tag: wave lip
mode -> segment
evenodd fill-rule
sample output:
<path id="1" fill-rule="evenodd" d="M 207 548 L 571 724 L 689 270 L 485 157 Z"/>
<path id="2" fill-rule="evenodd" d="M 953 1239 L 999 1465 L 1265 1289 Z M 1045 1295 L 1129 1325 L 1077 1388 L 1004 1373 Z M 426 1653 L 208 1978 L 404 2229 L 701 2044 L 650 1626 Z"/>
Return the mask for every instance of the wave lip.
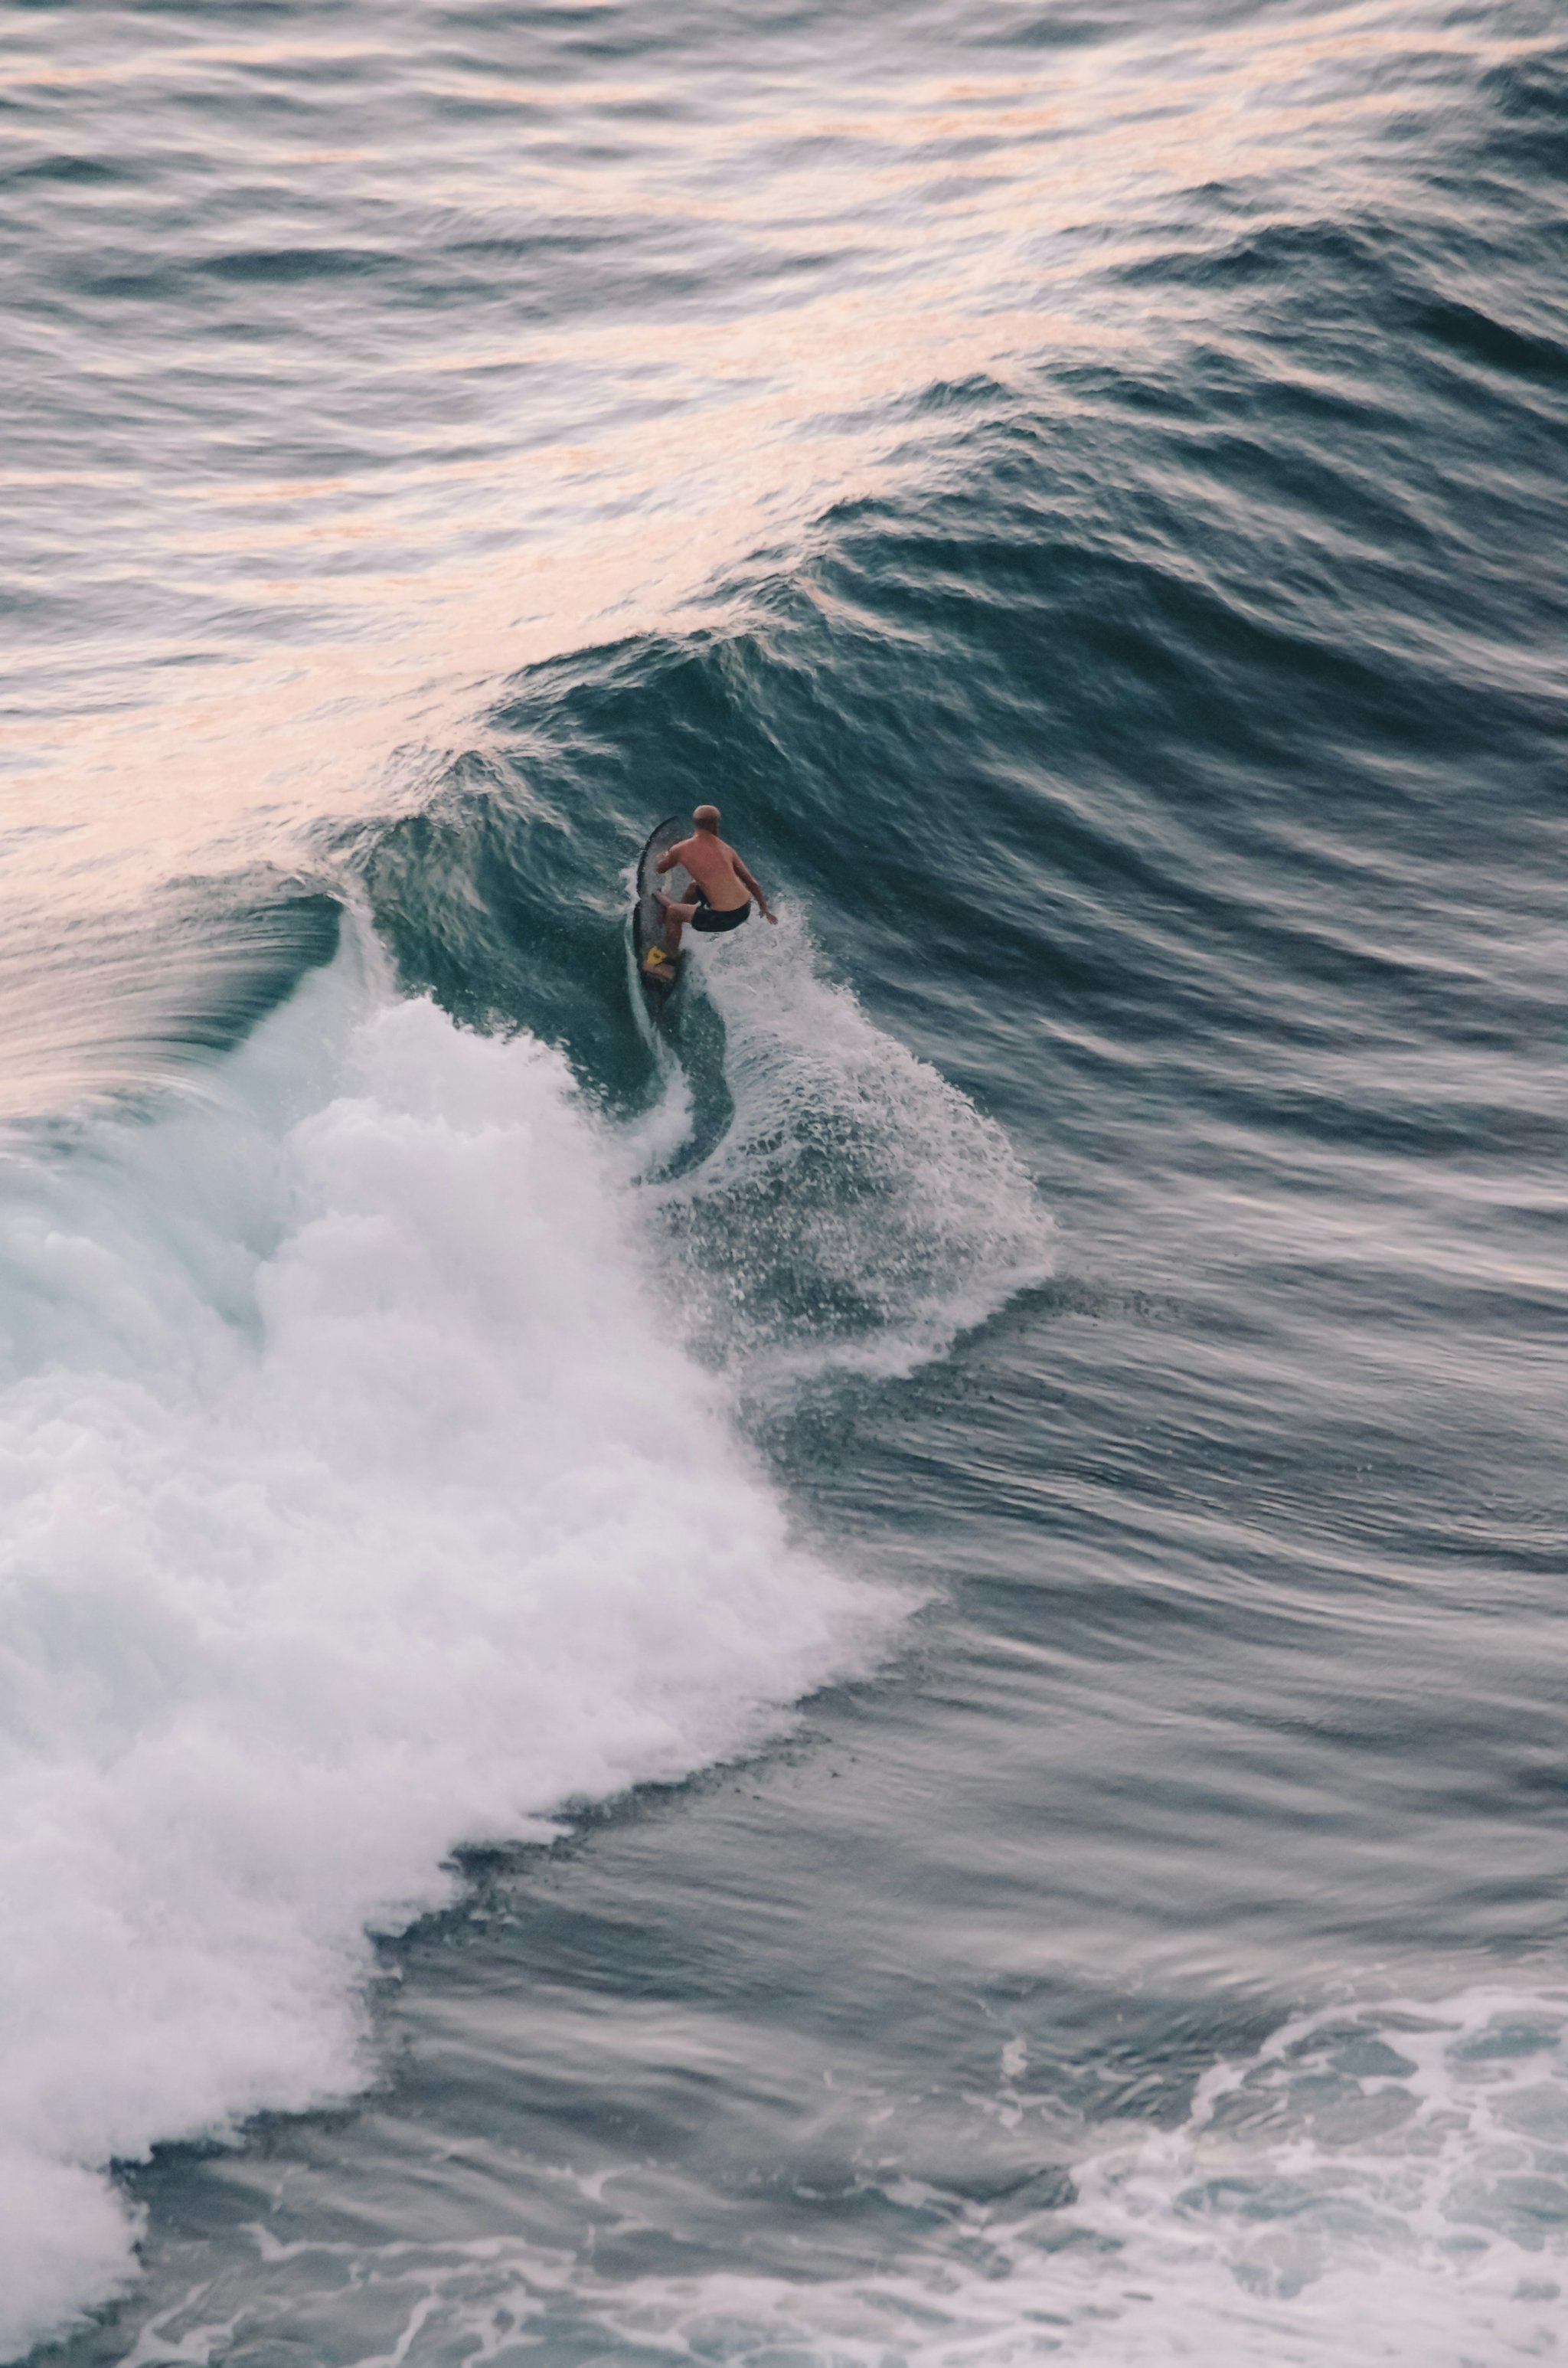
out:
<path id="1" fill-rule="evenodd" d="M 2 1687 L 9 1707 L 0 1886 L 29 1943 L 0 1970 L 6 2041 L 0 2087 L 0 2354 L 9 2356 L 127 2282 L 135 2226 L 98 2169 L 164 2139 L 227 2133 L 260 2108 L 299 2110 L 351 2089 L 364 2078 L 366 1930 L 393 1928 L 450 1896 L 445 1856 L 460 1840 L 546 1837 L 561 1804 L 680 1774 L 757 1739 L 804 1691 L 866 1660 L 898 1609 L 793 1545 L 782 1507 L 728 1429 L 725 1387 L 672 1342 L 649 1289 L 615 1151 L 551 1051 L 461 1034 L 429 1003 L 381 1003 L 341 959 L 257 1031 L 205 1106 L 143 1129 L 105 1129 L 73 1160 L 33 1171 L 7 1210 L 0 1261 L 17 1319 L 0 1404 L 0 1452 L 11 1503 Z"/>

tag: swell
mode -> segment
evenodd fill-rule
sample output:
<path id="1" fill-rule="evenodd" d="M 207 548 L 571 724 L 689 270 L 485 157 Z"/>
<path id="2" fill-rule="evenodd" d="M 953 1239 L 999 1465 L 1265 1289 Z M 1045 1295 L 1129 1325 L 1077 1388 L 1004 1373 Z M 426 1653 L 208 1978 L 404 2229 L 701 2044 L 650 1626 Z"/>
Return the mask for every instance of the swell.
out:
<path id="1" fill-rule="evenodd" d="M 846 502 L 826 513 L 790 565 L 756 566 L 717 591 L 727 622 L 681 637 L 642 637 L 526 674 L 494 712 L 487 752 L 461 760 L 425 813 L 378 836 L 366 859 L 373 898 L 405 978 L 472 1019 L 493 1011 L 543 1027 L 611 1097 L 635 1092 L 638 1069 L 609 949 L 619 923 L 617 868 L 646 814 L 707 795 L 731 802 L 750 848 L 808 908 L 831 969 L 971 1091 L 1008 1099 L 1030 1033 L 1079 1034 L 1085 1059 L 1159 1045 L 1169 1083 L 1236 1124 L 1311 1134 L 1329 1126 L 1412 1149 L 1423 1126 L 1479 1153 L 1497 1128 L 1516 1150 L 1536 1083 L 1517 1063 L 1557 1009 L 1544 863 L 1565 705 L 1538 663 L 1561 624 L 1562 600 L 1522 555 L 1565 521 L 1545 443 L 1516 419 L 1501 505 L 1492 427 L 1450 416 L 1432 458 L 1391 390 L 1313 355 L 1232 347 L 1192 354 L 1163 380 L 1084 369 L 1016 386 L 974 381 L 926 406 L 926 477 L 917 495 Z M 1403 1111 L 1390 1079 L 1448 1046 L 1457 1053 L 1447 1111 L 1428 1073 Z M 1334 1070 L 1337 1045 L 1383 1064 L 1377 1107 Z M 1467 1054 L 1501 1055 L 1480 1105 Z"/>

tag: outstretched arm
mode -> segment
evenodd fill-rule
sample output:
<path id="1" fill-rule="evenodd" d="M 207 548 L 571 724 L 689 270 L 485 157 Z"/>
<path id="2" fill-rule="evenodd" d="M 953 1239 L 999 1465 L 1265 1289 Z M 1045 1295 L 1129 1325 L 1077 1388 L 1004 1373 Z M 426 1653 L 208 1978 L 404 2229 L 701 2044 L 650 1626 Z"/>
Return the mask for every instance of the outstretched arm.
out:
<path id="1" fill-rule="evenodd" d="M 671 870 L 681 860 L 683 842 L 667 849 L 656 859 L 655 867 L 657 872 L 662 875 Z"/>
<path id="2" fill-rule="evenodd" d="M 740 858 L 732 850 L 732 861 L 737 875 L 757 904 L 759 909 L 770 923 L 777 923 L 777 915 L 768 905 L 760 885 Z"/>

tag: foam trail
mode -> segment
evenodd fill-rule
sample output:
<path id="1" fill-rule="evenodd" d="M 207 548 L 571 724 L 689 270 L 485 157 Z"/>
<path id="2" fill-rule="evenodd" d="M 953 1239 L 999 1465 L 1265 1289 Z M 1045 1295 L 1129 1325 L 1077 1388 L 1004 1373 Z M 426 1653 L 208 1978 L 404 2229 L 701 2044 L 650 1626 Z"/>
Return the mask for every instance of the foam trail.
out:
<path id="1" fill-rule="evenodd" d="M 1052 1270 L 1052 1224 L 1006 1133 L 934 1068 L 874 1024 L 850 991 L 822 977 L 803 920 L 790 908 L 775 930 L 750 927 L 711 949 L 693 937 L 693 958 L 725 1025 L 725 1076 L 734 1105 L 733 1120 L 710 1156 L 662 1194 L 663 1219 L 689 1266 L 699 1346 L 755 1395 L 840 1370 L 895 1377 L 946 1351 L 959 1335 Z"/>
<path id="2" fill-rule="evenodd" d="M 150 1124 L 91 1129 L 69 1160 L 6 1164 L 0 1269 L 9 1326 L 0 1379 L 0 1475 L 6 1494 L 0 1877 L 17 1947 L 0 1968 L 0 2356 L 10 2356 L 130 2278 L 134 2225 L 98 2167 L 164 2139 L 227 2130 L 258 2108 L 298 2109 L 349 2089 L 363 2077 L 365 1929 L 395 1926 L 449 1896 L 443 1858 L 460 1840 L 541 1835 L 561 1803 L 684 1772 L 755 1737 L 800 1693 L 872 1650 L 890 1606 L 791 1546 L 780 1506 L 726 1428 L 723 1390 L 660 1336 L 615 1147 L 579 1100 L 563 1061 L 538 1044 L 462 1035 L 428 1002 L 392 1004 L 357 975 L 352 951 L 312 979 L 222 1072 L 204 1102 Z M 694 1455 L 709 1475 L 702 1504 L 651 1561 L 654 1515 Z"/>
<path id="3" fill-rule="evenodd" d="M 436 2356 L 498 2358 L 543 2314 L 572 2329 L 576 2353 L 624 2349 L 640 2359 L 764 2368 L 784 2361 L 827 2368 L 1021 2368 L 1069 2362 L 1081 2368 L 1462 2368 L 1557 2356 L 1568 2252 L 1568 1995 L 1497 1985 L 1439 2000 L 1346 2004 L 1287 2022 L 1253 2059 L 1212 2066 L 1176 2127 L 1102 2127 L 1073 2167 L 1076 2199 L 1020 2216 L 1010 2200 L 992 2207 L 892 2173 L 898 2112 L 881 2089 L 856 2185 L 927 2232 L 903 2254 L 881 2243 L 859 2272 L 820 2280 L 735 2271 L 609 2277 L 600 2268 L 619 2233 L 643 2239 L 650 2192 L 627 2165 L 628 2220 L 615 2219 L 616 2181 L 596 2181 L 584 2243 L 574 2255 L 507 2237 L 393 2248 L 301 2244 L 301 2279 L 329 2294 L 351 2267 Z M 1026 2043 L 1003 2046 L 994 2104 L 1026 2130 L 1032 2115 Z M 207 2315 L 199 2295 L 179 2306 L 183 2357 L 192 2357 Z M 1059 2101 L 1048 2096 L 1044 2162 L 1060 2144 Z"/>

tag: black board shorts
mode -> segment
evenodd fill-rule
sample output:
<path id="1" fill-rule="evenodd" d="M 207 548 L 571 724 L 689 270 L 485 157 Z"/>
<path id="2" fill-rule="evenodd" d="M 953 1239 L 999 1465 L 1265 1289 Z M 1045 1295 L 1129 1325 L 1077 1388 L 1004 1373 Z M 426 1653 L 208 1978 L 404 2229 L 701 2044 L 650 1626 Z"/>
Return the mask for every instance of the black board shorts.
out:
<path id="1" fill-rule="evenodd" d="M 710 906 L 703 891 L 697 887 L 693 893 L 698 908 L 689 925 L 694 931 L 709 934 L 723 933 L 738 928 L 748 916 L 751 908 L 749 900 L 738 907 L 718 912 Z"/>

